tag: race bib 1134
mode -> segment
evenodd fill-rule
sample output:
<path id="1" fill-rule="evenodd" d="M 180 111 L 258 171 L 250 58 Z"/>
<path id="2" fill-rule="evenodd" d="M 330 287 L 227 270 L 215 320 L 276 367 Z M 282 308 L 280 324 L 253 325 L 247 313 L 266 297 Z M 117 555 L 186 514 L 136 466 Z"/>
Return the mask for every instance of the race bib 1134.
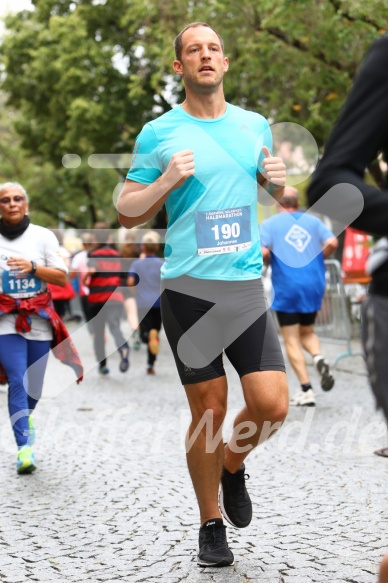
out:
<path id="1" fill-rule="evenodd" d="M 2 283 L 3 293 L 19 298 L 30 297 L 41 291 L 42 281 L 37 277 L 31 274 L 25 274 L 20 276 L 18 271 L 13 271 L 5 270 L 2 274 Z"/>

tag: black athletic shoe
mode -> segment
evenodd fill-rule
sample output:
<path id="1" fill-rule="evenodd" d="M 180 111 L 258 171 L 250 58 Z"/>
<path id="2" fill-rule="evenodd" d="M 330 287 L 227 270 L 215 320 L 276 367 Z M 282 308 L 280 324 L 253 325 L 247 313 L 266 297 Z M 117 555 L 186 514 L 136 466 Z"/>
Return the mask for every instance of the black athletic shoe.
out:
<path id="1" fill-rule="evenodd" d="M 129 347 L 124 347 L 119 350 L 120 354 L 120 359 L 119 370 L 124 373 L 128 370 L 129 366 Z"/>
<path id="2" fill-rule="evenodd" d="M 234 565 L 234 556 L 228 546 L 226 536 L 226 529 L 221 518 L 216 518 L 208 521 L 203 525 L 201 527 L 199 531 L 199 551 L 197 559 L 197 564 L 202 567 L 222 567 Z"/>
<path id="3" fill-rule="evenodd" d="M 325 391 L 330 391 L 333 387 L 335 382 L 334 378 L 331 374 L 329 364 L 324 360 L 326 359 L 320 358 L 316 364 L 316 368 L 320 376 L 320 380 L 321 388 Z"/>
<path id="4" fill-rule="evenodd" d="M 245 472 L 245 464 L 237 472 L 233 474 L 224 468 L 222 473 L 219 500 L 220 509 L 226 520 L 232 525 L 238 528 L 244 528 L 250 524 L 252 517 L 252 504 L 244 482 L 250 477 Z"/>

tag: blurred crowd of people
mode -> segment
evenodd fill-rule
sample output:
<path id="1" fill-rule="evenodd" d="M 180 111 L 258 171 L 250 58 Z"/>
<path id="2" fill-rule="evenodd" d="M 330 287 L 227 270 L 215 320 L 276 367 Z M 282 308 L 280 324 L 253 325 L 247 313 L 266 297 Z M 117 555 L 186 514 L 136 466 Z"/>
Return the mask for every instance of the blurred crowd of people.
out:
<path id="1" fill-rule="evenodd" d="M 67 247 L 61 232 L 55 231 L 60 244 L 61 254 L 69 270 L 66 287 L 50 286 L 56 310 L 65 321 L 85 319 L 92 340 L 99 373 L 104 376 L 109 374 L 105 349 L 106 334 L 105 329 L 109 329 L 120 355 L 119 371 L 124 372 L 128 371 L 130 346 L 122 331 L 123 320 L 127 320 L 131 331 L 131 345 L 134 350 L 138 350 L 143 342 L 147 347 L 147 374 L 155 375 L 155 363 L 159 349 L 159 334 L 162 324 L 160 308 L 160 270 L 163 263 L 161 239 L 157 231 L 148 230 L 140 235 L 140 231 L 134 230 L 125 232 L 124 236 L 115 241 L 114 233 L 106 222 L 96 222 L 92 229 L 84 230 L 79 237 L 79 250 L 72 254 Z M 82 316 L 74 311 L 72 299 L 78 297 Z M 77 242 L 72 239 L 72 247 Z"/>

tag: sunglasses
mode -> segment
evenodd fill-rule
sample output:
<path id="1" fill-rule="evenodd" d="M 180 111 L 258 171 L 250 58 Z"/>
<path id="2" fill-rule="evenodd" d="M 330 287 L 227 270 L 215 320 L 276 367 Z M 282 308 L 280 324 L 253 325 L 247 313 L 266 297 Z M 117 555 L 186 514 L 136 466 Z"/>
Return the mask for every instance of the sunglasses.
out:
<path id="1" fill-rule="evenodd" d="M 5 197 L 1 199 L 0 200 L 0 204 L 5 205 L 9 204 L 12 201 L 16 203 L 26 202 L 24 197 L 20 195 L 20 196 L 17 195 L 12 198 L 10 197 Z"/>

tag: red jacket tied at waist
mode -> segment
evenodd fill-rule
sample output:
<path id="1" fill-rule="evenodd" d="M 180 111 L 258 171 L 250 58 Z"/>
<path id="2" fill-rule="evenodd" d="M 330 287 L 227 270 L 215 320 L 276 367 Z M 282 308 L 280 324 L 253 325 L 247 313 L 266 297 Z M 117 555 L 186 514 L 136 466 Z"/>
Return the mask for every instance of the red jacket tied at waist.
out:
<path id="1" fill-rule="evenodd" d="M 77 383 L 83 380 L 83 367 L 78 354 L 65 325 L 55 311 L 53 306 L 50 292 L 45 292 L 33 297 L 22 299 L 17 299 L 4 294 L 0 294 L 0 315 L 14 313 L 18 314 L 16 319 L 15 326 L 17 332 L 25 333 L 31 331 L 31 315 L 34 314 L 50 322 L 53 328 L 53 338 L 51 346 L 55 356 L 62 362 L 72 367 L 77 377 Z M 0 384 L 5 384 L 7 381 L 4 369 L 0 362 Z"/>

